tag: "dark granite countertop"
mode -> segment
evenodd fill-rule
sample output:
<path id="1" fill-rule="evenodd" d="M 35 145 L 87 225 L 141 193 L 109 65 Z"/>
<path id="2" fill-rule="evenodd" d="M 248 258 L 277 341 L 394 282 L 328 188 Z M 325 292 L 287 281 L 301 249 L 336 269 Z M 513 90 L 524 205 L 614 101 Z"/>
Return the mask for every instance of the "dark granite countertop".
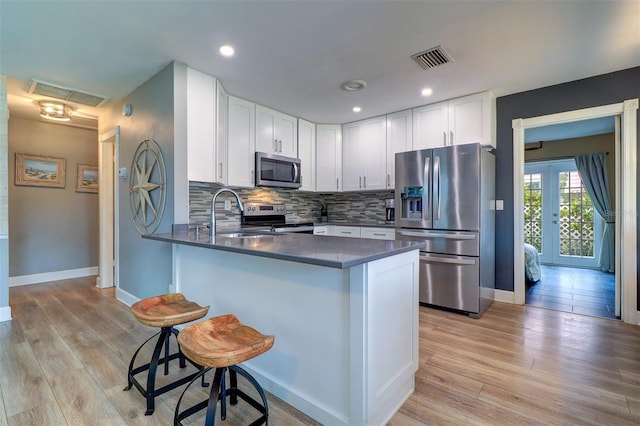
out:
<path id="1" fill-rule="evenodd" d="M 394 229 L 396 225 L 382 222 L 378 223 L 364 222 L 363 223 L 359 222 L 338 221 L 320 222 L 316 221 L 313 226 L 325 226 L 329 225 L 336 226 L 345 226 L 364 227 L 368 227 L 385 228 Z"/>
<path id="2" fill-rule="evenodd" d="M 166 242 L 239 253 L 342 269 L 403 253 L 424 248 L 424 243 L 403 241 L 391 241 L 324 236 L 296 233 L 287 233 L 277 234 L 254 232 L 261 237 L 235 238 L 229 236 L 230 232 L 219 233 L 212 239 L 207 232 L 201 232 L 196 239 L 193 230 L 176 230 L 172 233 L 143 235 L 142 238 Z M 236 231 L 249 234 L 246 230 Z"/>

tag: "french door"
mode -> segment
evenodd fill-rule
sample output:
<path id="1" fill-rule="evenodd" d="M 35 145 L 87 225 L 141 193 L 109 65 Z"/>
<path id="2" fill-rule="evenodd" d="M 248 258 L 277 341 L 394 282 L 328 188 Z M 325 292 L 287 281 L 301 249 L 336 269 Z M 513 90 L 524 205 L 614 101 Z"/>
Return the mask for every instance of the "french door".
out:
<path id="1" fill-rule="evenodd" d="M 524 186 L 525 242 L 534 246 L 540 252 L 541 263 L 566 266 L 596 268 L 602 233 L 602 220 L 595 210 L 593 204 L 582 183 L 573 160 L 556 160 L 525 164 Z"/>

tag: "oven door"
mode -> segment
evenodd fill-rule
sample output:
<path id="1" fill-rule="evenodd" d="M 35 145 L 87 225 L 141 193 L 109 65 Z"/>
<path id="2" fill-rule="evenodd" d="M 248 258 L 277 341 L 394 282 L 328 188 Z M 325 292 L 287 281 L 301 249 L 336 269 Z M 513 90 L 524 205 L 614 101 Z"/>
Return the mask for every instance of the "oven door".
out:
<path id="1" fill-rule="evenodd" d="M 436 254 L 420 252 L 419 287 L 419 302 L 478 314 L 479 310 L 480 291 L 479 278 L 479 258 L 475 257 Z"/>
<path id="2" fill-rule="evenodd" d="M 287 188 L 300 188 L 300 159 L 275 155 L 261 152 L 256 152 L 256 186 L 280 187 Z"/>

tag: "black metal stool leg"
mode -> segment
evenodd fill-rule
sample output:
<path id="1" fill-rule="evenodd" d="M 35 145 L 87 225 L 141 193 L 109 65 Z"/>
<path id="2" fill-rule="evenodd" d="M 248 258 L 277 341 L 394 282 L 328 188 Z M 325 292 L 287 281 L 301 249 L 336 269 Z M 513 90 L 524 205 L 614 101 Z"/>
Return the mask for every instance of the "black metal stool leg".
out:
<path id="1" fill-rule="evenodd" d="M 135 352 L 130 362 L 128 371 L 127 376 L 128 383 L 127 385 L 123 390 L 125 391 L 130 390 L 133 384 L 132 379 L 132 372 L 134 368 L 135 359 L 142 348 L 151 340 L 160 334 L 160 332 L 158 332 L 152 336 L 139 346 L 137 350 Z"/>
<path id="2" fill-rule="evenodd" d="M 208 400 L 203 401 L 187 409 L 180 413 L 180 406 L 183 398 L 190 386 L 200 378 L 204 376 L 212 368 L 202 368 L 192 379 L 183 391 L 176 405 L 174 412 L 174 426 L 182 425 L 181 420 L 186 418 L 199 411 L 207 407 Z"/>
<path id="3" fill-rule="evenodd" d="M 213 382 L 212 387 L 208 401 L 206 417 L 205 422 L 205 426 L 214 426 L 215 422 L 217 403 L 219 396 L 220 387 L 223 377 L 226 368 L 217 368 L 215 373 Z"/>
<path id="4" fill-rule="evenodd" d="M 237 375 L 236 370 L 232 369 L 234 368 L 229 368 L 230 384 L 230 388 L 234 389 L 238 387 L 237 384 Z M 238 402 L 238 398 L 237 396 L 234 392 L 230 397 L 230 405 L 235 406 Z"/>
<path id="5" fill-rule="evenodd" d="M 159 361 L 160 353 L 164 343 L 166 347 L 166 340 L 168 337 L 164 328 L 161 330 L 161 338 L 159 338 L 156 344 L 149 367 L 147 379 L 147 384 L 146 391 L 144 395 L 147 403 L 147 409 L 144 415 L 152 415 L 154 410 L 155 388 L 155 383 L 157 368 Z M 168 374 L 168 355 L 164 358 L 165 368 L 165 374 Z"/>

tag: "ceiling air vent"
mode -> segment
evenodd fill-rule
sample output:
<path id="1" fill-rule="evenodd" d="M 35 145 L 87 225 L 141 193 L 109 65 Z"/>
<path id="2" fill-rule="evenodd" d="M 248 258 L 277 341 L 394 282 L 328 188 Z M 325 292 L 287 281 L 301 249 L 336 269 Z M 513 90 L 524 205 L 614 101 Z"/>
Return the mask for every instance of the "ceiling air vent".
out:
<path id="1" fill-rule="evenodd" d="M 49 83 L 33 79 L 31 85 L 27 93 L 45 96 L 57 99 L 93 107 L 98 107 L 103 105 L 109 98 L 103 96 L 80 91 L 78 90 Z"/>
<path id="2" fill-rule="evenodd" d="M 437 46 L 437 47 L 429 49 L 425 51 L 411 55 L 412 59 L 418 63 L 425 70 L 437 67 L 446 63 L 453 62 L 453 60 L 441 46 Z"/>

